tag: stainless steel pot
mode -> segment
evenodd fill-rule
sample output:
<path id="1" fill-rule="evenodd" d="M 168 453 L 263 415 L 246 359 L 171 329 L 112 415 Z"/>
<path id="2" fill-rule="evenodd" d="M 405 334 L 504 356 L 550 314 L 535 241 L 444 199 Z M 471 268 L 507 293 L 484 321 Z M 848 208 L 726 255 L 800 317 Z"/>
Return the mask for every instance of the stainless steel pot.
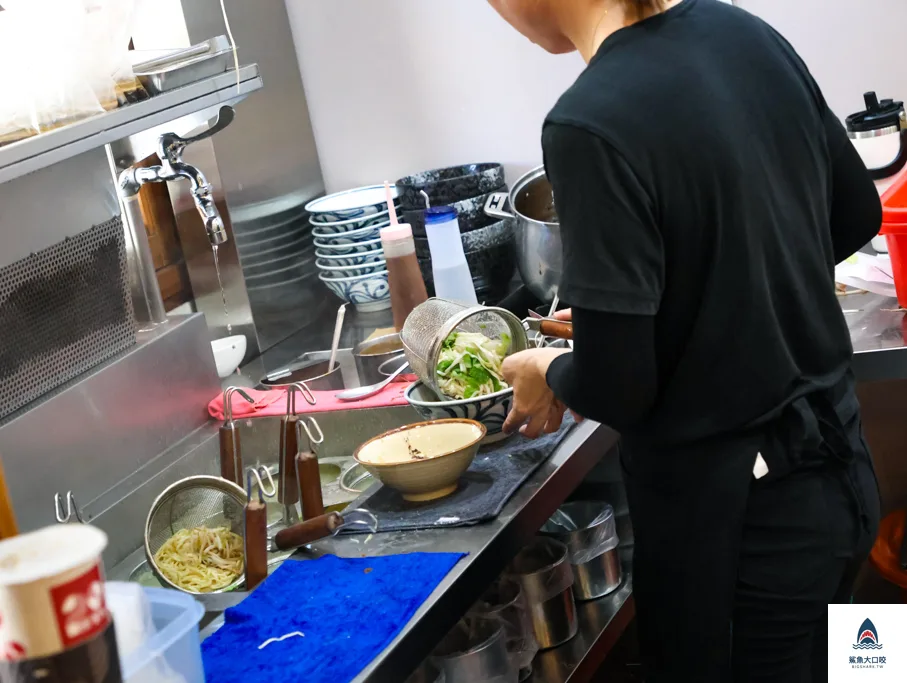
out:
<path id="1" fill-rule="evenodd" d="M 533 631 L 537 642 L 542 650 L 553 648 L 572 639 L 577 633 L 578 625 L 572 587 L 574 583 L 572 568 L 569 562 L 567 547 L 552 538 L 538 537 L 513 559 L 506 572 L 519 583 L 529 605 Z"/>
<path id="2" fill-rule="evenodd" d="M 404 348 L 399 334 L 394 333 L 365 341 L 356 346 L 353 353 L 358 374 L 362 386 L 376 384 L 382 381 L 401 365 L 403 361 L 395 362 L 389 362 L 396 358 L 403 358 Z"/>
<path id="3" fill-rule="evenodd" d="M 512 218 L 517 221 L 515 240 L 518 269 L 524 283 L 532 293 L 544 302 L 551 302 L 557 293 L 562 273 L 562 248 L 560 228 L 554 204 L 553 192 L 543 165 L 520 177 L 509 193 L 501 192 L 492 194 L 485 203 L 485 214 L 499 218 Z"/>
<path id="4" fill-rule="evenodd" d="M 437 646 L 432 655 L 431 661 L 444 675 L 447 683 L 518 683 L 518 672 L 513 666 L 506 648 L 504 627 L 495 621 L 475 616 L 467 616 L 458 623 Z"/>

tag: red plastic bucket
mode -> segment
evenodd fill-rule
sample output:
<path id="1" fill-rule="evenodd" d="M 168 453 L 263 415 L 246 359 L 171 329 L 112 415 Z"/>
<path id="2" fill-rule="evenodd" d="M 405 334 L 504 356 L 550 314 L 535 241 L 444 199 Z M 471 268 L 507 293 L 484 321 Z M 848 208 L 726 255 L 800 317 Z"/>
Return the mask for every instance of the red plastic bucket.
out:
<path id="1" fill-rule="evenodd" d="M 903 175 L 882 196 L 883 222 L 881 227 L 880 234 L 884 235 L 888 244 L 898 302 L 901 307 L 907 308 L 907 175 Z"/>

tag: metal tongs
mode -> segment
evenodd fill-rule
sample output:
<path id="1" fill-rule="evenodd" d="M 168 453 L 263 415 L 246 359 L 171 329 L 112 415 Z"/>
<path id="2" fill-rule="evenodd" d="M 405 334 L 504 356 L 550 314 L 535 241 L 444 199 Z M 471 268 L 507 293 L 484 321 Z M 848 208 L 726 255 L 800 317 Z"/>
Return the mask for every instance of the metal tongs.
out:
<path id="1" fill-rule="evenodd" d="M 566 340 L 572 342 L 573 336 L 573 327 L 572 322 L 566 322 L 553 318 L 559 303 L 559 297 L 555 296 L 548 313 L 547 317 L 542 315 L 531 309 L 528 312 L 529 317 L 522 321 L 524 329 L 528 332 L 535 332 L 536 345 L 539 347 L 544 346 L 546 338 Z"/>

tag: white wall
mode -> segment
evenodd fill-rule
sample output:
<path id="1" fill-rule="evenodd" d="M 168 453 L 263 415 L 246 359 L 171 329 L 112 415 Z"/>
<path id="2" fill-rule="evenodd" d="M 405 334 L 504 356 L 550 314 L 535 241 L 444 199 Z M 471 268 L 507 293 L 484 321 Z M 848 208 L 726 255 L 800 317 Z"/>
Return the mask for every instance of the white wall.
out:
<path id="1" fill-rule="evenodd" d="M 584 65 L 577 55 L 552 57 L 522 38 L 499 18 L 484 0 L 286 0 L 325 180 L 328 191 L 395 178 L 413 171 L 471 161 L 499 160 L 507 164 L 509 181 L 541 162 L 540 131 L 544 116 L 562 91 L 571 84 Z M 907 98 L 907 42 L 901 37 L 907 24 L 907 0 L 739 0 L 738 4 L 766 19 L 790 40 L 809 65 L 834 111 L 841 117 L 861 108 L 863 91 L 875 88 L 882 97 Z"/>
<path id="2" fill-rule="evenodd" d="M 393 179 L 420 170 L 475 161 L 505 161 L 509 181 L 541 162 L 540 137 L 544 115 L 584 67 L 578 55 L 551 57 L 510 29 L 483 0 L 286 0 L 327 191 Z"/>
<path id="3" fill-rule="evenodd" d="M 907 42 L 904 38 L 907 21 L 907 1 L 899 0 L 740 0 L 737 4 L 765 19 L 787 38 L 804 59 L 822 89 L 832 110 L 842 118 L 863 108 L 862 93 L 875 89 L 882 98 L 907 99 Z"/>

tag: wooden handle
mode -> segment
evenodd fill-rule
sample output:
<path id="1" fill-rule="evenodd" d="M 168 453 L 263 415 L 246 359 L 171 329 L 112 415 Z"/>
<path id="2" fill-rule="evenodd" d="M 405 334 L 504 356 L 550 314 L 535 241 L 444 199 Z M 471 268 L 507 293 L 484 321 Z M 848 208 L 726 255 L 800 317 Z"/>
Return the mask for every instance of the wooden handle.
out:
<path id="1" fill-rule="evenodd" d="M 257 501 L 251 501 L 246 506 L 244 515 L 245 519 L 244 541 L 245 559 L 245 574 L 246 590 L 251 591 L 268 576 L 267 537 L 267 505 Z"/>
<path id="2" fill-rule="evenodd" d="M 296 426 L 297 419 L 293 417 L 281 419 L 282 440 L 283 448 L 280 461 L 278 500 L 283 505 L 295 505 L 299 500 L 299 487 L 296 474 L 295 459 L 298 449 Z"/>
<path id="3" fill-rule="evenodd" d="M 343 523 L 343 519 L 336 511 L 328 514 L 313 518 L 284 529 L 277 533 L 274 539 L 276 547 L 280 550 L 290 550 L 326 537 L 332 534 L 334 530 Z"/>
<path id="4" fill-rule="evenodd" d="M 11 538 L 18 534 L 18 529 L 13 509 L 5 479 L 2 463 L 0 463 L 0 540 Z"/>
<path id="5" fill-rule="evenodd" d="M 572 323 L 552 320 L 544 320 L 540 321 L 539 330 L 542 335 L 565 340 L 573 340 L 573 327 Z"/>
<path id="6" fill-rule="evenodd" d="M 220 428 L 220 467 L 221 477 L 241 486 L 245 485 L 242 479 L 243 470 L 240 435 L 237 429 L 225 425 Z M 234 460 L 234 451 L 236 456 Z"/>
<path id="7" fill-rule="evenodd" d="M 307 520 L 320 516 L 325 513 L 317 456 L 310 452 L 299 452 L 296 457 L 296 465 L 302 504 L 303 519 Z"/>

